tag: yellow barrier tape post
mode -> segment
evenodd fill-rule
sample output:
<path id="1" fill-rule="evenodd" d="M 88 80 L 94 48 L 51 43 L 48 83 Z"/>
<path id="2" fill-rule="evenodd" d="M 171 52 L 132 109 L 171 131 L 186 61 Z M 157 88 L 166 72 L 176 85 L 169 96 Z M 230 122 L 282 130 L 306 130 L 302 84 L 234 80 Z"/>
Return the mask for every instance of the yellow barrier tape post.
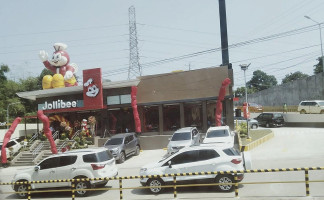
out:
<path id="1" fill-rule="evenodd" d="M 74 179 L 72 179 L 71 182 L 71 190 L 72 196 L 72 200 L 75 200 L 75 186 Z"/>
<path id="2" fill-rule="evenodd" d="M 309 183 L 309 177 L 308 170 L 305 170 L 305 178 L 306 192 L 306 196 L 310 196 Z"/>
<path id="3" fill-rule="evenodd" d="M 176 176 L 174 174 L 173 178 L 174 188 L 173 186 L 174 190 L 174 198 L 177 198 L 177 185 L 175 184 L 177 184 L 176 180 Z"/>
<path id="4" fill-rule="evenodd" d="M 122 179 L 119 179 L 119 184 L 120 196 L 120 200 L 124 199 L 123 198 L 123 195 L 122 188 L 123 190 L 122 185 Z"/>
<path id="5" fill-rule="evenodd" d="M 238 197 L 238 178 L 236 172 L 234 175 L 235 191 L 235 197 Z"/>
<path id="6" fill-rule="evenodd" d="M 32 185 L 28 184 L 28 200 L 32 199 L 31 198 L 31 186 Z"/>

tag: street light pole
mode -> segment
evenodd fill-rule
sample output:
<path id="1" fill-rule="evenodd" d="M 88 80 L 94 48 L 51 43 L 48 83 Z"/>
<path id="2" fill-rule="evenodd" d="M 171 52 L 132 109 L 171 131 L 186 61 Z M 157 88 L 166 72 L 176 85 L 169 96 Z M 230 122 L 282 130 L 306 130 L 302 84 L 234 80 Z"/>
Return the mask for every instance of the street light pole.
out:
<path id="1" fill-rule="evenodd" d="M 16 102 L 8 104 L 7 109 L 7 117 L 6 115 L 7 119 L 7 130 L 9 126 L 8 127 L 9 121 L 9 109 L 10 105 L 12 105 L 20 103 L 21 102 Z"/>
<path id="2" fill-rule="evenodd" d="M 246 76 L 246 71 L 250 65 L 251 63 L 250 64 L 246 65 L 248 64 L 243 64 L 239 65 L 244 72 L 245 89 L 246 108 L 246 112 L 248 112 L 248 106 L 247 91 Z M 249 131 L 248 118 L 246 118 L 247 128 L 247 139 L 251 139 L 250 134 L 249 136 Z"/>
<path id="3" fill-rule="evenodd" d="M 322 40 L 321 25 L 323 23 L 320 23 L 314 20 L 310 17 L 308 16 L 303 16 L 306 18 L 316 23 L 319 27 L 320 38 L 321 50 L 321 56 L 322 62 L 323 74 L 324 72 L 324 60 L 323 53 Z"/>

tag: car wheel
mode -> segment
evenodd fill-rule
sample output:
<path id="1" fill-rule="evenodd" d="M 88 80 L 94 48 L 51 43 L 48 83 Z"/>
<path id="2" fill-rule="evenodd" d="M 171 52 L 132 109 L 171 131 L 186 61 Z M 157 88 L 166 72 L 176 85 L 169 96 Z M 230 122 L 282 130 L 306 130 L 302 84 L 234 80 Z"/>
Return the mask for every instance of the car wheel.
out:
<path id="1" fill-rule="evenodd" d="M 217 185 L 217 189 L 224 192 L 229 192 L 233 190 L 234 189 L 234 185 L 231 184 L 234 183 L 233 178 L 231 175 L 217 175 L 216 178 L 216 183 L 221 184 L 223 185 Z"/>
<path id="2" fill-rule="evenodd" d="M 137 144 L 135 152 L 135 156 L 138 156 L 140 153 L 140 148 Z"/>
<path id="3" fill-rule="evenodd" d="M 148 187 L 149 186 L 151 187 L 149 188 L 152 193 L 157 194 L 162 192 L 164 190 L 162 189 L 164 188 L 160 187 L 164 185 L 164 182 L 160 179 L 150 179 L 148 183 Z"/>
<path id="4" fill-rule="evenodd" d="M 253 124 L 252 127 L 252 129 L 257 129 L 259 127 L 255 124 Z"/>
<path id="5" fill-rule="evenodd" d="M 266 123 L 266 127 L 269 128 L 270 126 L 270 124 L 268 123 Z"/>
<path id="6" fill-rule="evenodd" d="M 14 187 L 16 192 L 22 192 L 20 193 L 16 193 L 16 195 L 20 198 L 26 198 L 28 195 L 27 191 L 28 187 L 28 185 L 26 184 L 18 184 L 20 185 L 15 185 L 15 187 Z M 16 181 L 19 182 L 23 182 L 27 180 L 18 180 L 20 181 Z M 23 193 L 24 192 L 26 193 Z"/>
<path id="7" fill-rule="evenodd" d="M 301 110 L 300 113 L 301 114 L 306 114 L 306 111 L 305 110 Z"/>
<path id="8" fill-rule="evenodd" d="M 90 191 L 84 190 L 81 189 L 90 189 L 91 187 L 90 188 L 90 183 L 86 181 L 78 181 L 80 182 L 76 182 L 75 187 L 76 191 L 75 192 L 76 196 L 81 197 L 87 196 L 88 195 Z"/>
<path id="9" fill-rule="evenodd" d="M 124 163 L 126 159 L 126 156 L 124 152 L 121 152 L 120 155 L 119 163 Z"/>

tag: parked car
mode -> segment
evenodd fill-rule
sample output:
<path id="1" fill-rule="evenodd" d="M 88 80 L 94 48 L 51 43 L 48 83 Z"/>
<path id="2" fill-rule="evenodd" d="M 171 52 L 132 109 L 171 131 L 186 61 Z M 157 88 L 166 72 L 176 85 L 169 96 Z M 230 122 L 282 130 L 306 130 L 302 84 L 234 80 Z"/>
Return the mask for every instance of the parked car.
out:
<path id="1" fill-rule="evenodd" d="M 211 146 L 201 147 L 203 146 L 193 146 L 184 148 L 173 154 L 168 157 L 164 158 L 158 162 L 151 163 L 144 166 L 140 169 L 140 176 L 186 173 L 203 172 L 225 171 L 238 170 L 251 169 L 252 166 L 250 161 L 249 156 L 242 156 L 240 152 L 233 148 L 218 148 Z M 233 174 L 212 174 L 208 175 L 178 176 L 176 178 L 178 184 L 184 184 L 193 181 L 219 183 L 233 183 L 234 179 Z M 151 192 L 156 194 L 161 192 L 163 189 L 162 185 L 169 184 L 173 184 L 173 176 L 165 176 L 167 177 L 153 178 L 141 178 L 140 183 L 144 186 L 155 186 L 150 188 L 149 188 Z M 234 185 L 217 185 L 217 188 L 222 191 L 228 192 L 233 190 Z M 238 180 L 241 181 L 245 174 L 238 174 Z"/>
<path id="2" fill-rule="evenodd" d="M 10 150 L 6 148 L 6 155 L 7 159 L 10 158 Z M 2 154 L 1 148 L 2 149 L 3 144 L 1 142 L 0 147 L 0 158 Z"/>
<path id="3" fill-rule="evenodd" d="M 225 147 L 233 147 L 234 145 L 234 138 L 235 134 L 234 132 L 230 130 L 229 126 L 220 126 L 216 127 L 210 127 L 207 131 L 202 143 L 202 145 L 211 144 L 220 147 L 220 146 Z"/>
<path id="4" fill-rule="evenodd" d="M 248 122 L 249 128 L 253 129 L 257 129 L 259 126 L 259 124 L 257 120 L 251 118 L 247 120 L 249 121 Z M 246 120 L 247 122 L 246 118 L 242 117 L 234 117 L 234 124 L 235 126 L 237 121 L 238 124 L 245 123 L 246 125 Z"/>
<path id="5" fill-rule="evenodd" d="M 307 101 L 301 101 L 298 106 L 298 112 L 300 112 L 300 114 L 304 114 L 308 113 L 315 114 L 324 114 L 324 100 L 309 100 Z"/>
<path id="6" fill-rule="evenodd" d="M 21 145 L 22 140 L 18 138 L 13 139 L 9 140 L 9 141 L 6 146 L 6 152 L 7 158 L 10 158 L 11 155 L 13 155 L 17 154 L 22 147 L 22 143 Z M 0 152 L 2 148 L 2 146 L 4 144 L 1 144 L 1 145 Z M 1 156 L 1 151 L 0 153 Z"/>
<path id="7" fill-rule="evenodd" d="M 285 121 L 282 113 L 262 113 L 257 117 L 255 118 L 258 122 L 260 126 L 271 127 L 276 127 L 283 126 L 285 125 Z"/>
<path id="8" fill-rule="evenodd" d="M 248 104 L 249 112 L 263 112 L 263 106 L 256 103 L 252 103 L 254 102 L 250 103 L 250 101 Z M 243 106 L 238 106 L 237 109 L 241 109 L 242 112 L 244 112 L 243 110 Z"/>
<path id="9" fill-rule="evenodd" d="M 118 173 L 114 158 L 110 152 L 110 151 L 104 148 L 98 148 L 94 149 L 88 149 L 74 150 L 58 154 L 52 155 L 42 161 L 34 167 L 30 167 L 24 170 L 19 170 L 14 176 L 12 182 L 32 181 L 55 180 L 85 178 L 96 178 L 115 177 Z M 75 183 L 75 188 L 79 190 L 75 192 L 76 196 L 84 196 L 88 195 L 89 191 L 80 189 L 88 189 L 95 186 L 103 187 L 108 181 L 99 180 L 93 181 L 82 180 Z M 71 182 L 48 182 L 46 183 L 36 183 L 31 184 L 31 189 L 66 187 L 71 187 Z M 17 192 L 23 192 L 27 190 L 28 186 L 27 184 L 14 184 L 13 189 Z M 16 193 L 20 197 L 26 197 L 28 193 Z"/>
<path id="10" fill-rule="evenodd" d="M 174 132 L 174 133 L 170 139 L 168 140 L 170 140 L 167 146 L 167 152 L 168 154 L 172 154 L 178 151 L 182 148 L 194 145 L 199 145 L 200 141 L 200 136 L 199 132 L 196 127 L 184 127 Z"/>
<path id="11" fill-rule="evenodd" d="M 135 133 L 120 133 L 122 134 L 117 134 L 113 136 L 105 142 L 104 147 L 110 150 L 110 151 L 115 158 L 119 163 L 123 163 L 126 159 L 126 157 L 133 155 L 137 155 L 136 156 L 140 154 L 140 142 Z"/>

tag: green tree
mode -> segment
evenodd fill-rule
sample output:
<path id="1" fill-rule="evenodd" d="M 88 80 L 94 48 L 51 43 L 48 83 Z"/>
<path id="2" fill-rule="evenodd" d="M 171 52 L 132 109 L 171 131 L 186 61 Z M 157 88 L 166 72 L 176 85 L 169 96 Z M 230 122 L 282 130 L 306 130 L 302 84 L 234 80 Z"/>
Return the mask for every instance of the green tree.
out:
<path id="1" fill-rule="evenodd" d="M 245 87 L 239 87 L 241 88 L 237 88 L 235 91 L 235 96 L 237 97 L 241 97 L 245 96 Z M 247 91 L 248 94 L 251 94 L 255 92 L 254 88 L 248 88 Z"/>
<path id="2" fill-rule="evenodd" d="M 6 78 L 5 73 L 6 73 L 10 71 L 8 66 L 3 64 L 2 64 L 0 68 L 0 84 L 4 84 L 7 80 L 7 76 Z"/>
<path id="3" fill-rule="evenodd" d="M 300 79 L 306 78 L 310 76 L 299 71 L 296 72 L 288 74 L 285 75 L 285 78 L 282 79 L 282 84 L 283 84 L 294 81 Z"/>
<path id="4" fill-rule="evenodd" d="M 247 87 L 254 90 L 255 91 L 259 91 L 264 90 L 277 85 L 277 81 L 275 77 L 272 75 L 268 75 L 264 72 L 260 70 L 257 70 L 253 72 L 253 76 L 250 81 L 247 82 Z"/>
<path id="5" fill-rule="evenodd" d="M 21 87 L 20 88 L 20 92 L 28 91 L 41 90 L 42 88 L 41 84 L 39 84 L 39 79 L 41 78 L 37 77 L 29 77 L 25 79 L 20 79 L 19 84 L 20 82 Z"/>
<path id="6" fill-rule="evenodd" d="M 40 84 L 39 86 L 39 77 L 29 77 L 26 79 L 21 79 L 20 82 L 20 87 L 18 92 L 32 91 L 37 90 L 41 90 L 42 88 Z M 21 103 L 25 106 L 25 113 L 23 114 L 31 116 L 38 114 L 36 113 L 37 109 L 37 105 L 36 101 L 25 99 L 20 99 Z"/>
<path id="7" fill-rule="evenodd" d="M 323 60 L 320 56 L 317 60 L 318 60 L 318 64 L 314 65 L 315 69 L 314 67 L 314 74 L 317 74 L 323 72 L 323 66 L 322 62 L 323 64 Z"/>

